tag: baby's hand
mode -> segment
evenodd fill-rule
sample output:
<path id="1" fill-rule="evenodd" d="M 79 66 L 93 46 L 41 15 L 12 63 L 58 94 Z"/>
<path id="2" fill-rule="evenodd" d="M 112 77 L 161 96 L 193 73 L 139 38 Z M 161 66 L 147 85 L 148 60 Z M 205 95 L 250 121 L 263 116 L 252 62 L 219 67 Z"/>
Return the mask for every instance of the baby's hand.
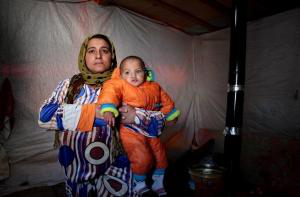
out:
<path id="1" fill-rule="evenodd" d="M 174 126 L 178 120 L 178 117 L 174 118 L 176 119 L 170 121 L 166 121 L 166 126 L 171 127 L 169 126 Z"/>
<path id="2" fill-rule="evenodd" d="M 115 121 L 114 114 L 112 112 L 106 111 L 108 112 L 104 112 L 103 115 L 104 119 L 107 123 L 109 126 L 115 126 Z"/>

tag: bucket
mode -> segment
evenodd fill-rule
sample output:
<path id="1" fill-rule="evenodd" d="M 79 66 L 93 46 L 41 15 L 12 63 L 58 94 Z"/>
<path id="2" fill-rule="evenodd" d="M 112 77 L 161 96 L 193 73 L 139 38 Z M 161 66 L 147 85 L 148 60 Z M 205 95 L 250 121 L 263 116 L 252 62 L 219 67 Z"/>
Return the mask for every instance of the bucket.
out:
<path id="1" fill-rule="evenodd" d="M 194 169 L 189 169 L 190 178 L 191 178 L 189 183 L 190 189 L 194 190 L 193 191 L 193 195 L 194 197 L 203 196 L 221 196 L 224 186 L 224 182 L 223 177 L 224 179 L 224 174 L 222 169 L 204 168 L 192 168 Z"/>

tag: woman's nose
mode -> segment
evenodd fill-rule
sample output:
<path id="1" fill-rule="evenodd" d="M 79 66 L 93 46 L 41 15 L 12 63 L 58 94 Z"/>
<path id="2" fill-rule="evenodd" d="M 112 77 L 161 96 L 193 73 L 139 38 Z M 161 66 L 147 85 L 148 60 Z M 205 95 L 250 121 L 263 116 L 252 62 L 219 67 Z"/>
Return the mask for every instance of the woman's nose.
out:
<path id="1" fill-rule="evenodd" d="M 96 58 L 101 58 L 102 56 L 101 51 L 98 51 L 96 54 Z"/>

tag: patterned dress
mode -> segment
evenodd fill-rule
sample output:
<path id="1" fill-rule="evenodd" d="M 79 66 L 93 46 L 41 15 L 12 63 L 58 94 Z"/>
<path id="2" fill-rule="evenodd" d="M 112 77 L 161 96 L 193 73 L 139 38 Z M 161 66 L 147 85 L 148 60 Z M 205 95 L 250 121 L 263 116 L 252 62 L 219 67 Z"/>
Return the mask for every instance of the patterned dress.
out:
<path id="1" fill-rule="evenodd" d="M 46 100 L 40 109 L 39 120 L 39 125 L 44 128 L 51 130 L 58 130 L 60 145 L 58 159 L 65 172 L 66 180 L 66 190 L 68 196 L 97 196 L 101 197 L 118 196 L 138 196 L 133 190 L 133 183 L 132 174 L 130 168 L 130 164 L 127 158 L 122 152 L 122 148 L 120 144 L 117 131 L 108 126 L 100 119 L 96 119 L 92 130 L 87 132 L 76 131 L 77 125 L 81 117 L 82 106 L 86 104 L 92 104 L 97 102 L 100 91 L 100 89 L 94 89 L 87 85 L 84 85 L 75 99 L 73 104 L 65 104 L 64 101 L 68 88 L 70 80 L 66 79 L 59 84 L 52 94 L 50 98 Z M 136 125 L 143 127 L 151 127 L 151 124 L 162 125 L 163 115 L 156 112 L 152 112 L 137 109 Z M 156 117 L 157 122 L 153 121 L 153 116 Z"/>

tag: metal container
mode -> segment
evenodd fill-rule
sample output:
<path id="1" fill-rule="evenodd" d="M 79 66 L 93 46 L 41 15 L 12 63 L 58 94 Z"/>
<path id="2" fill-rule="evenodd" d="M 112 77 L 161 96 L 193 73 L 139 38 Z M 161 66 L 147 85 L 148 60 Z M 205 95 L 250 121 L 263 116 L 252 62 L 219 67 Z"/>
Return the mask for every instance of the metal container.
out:
<path id="1" fill-rule="evenodd" d="M 209 196 L 220 196 L 224 188 L 224 168 L 220 166 L 219 166 L 213 161 L 211 157 L 206 157 L 208 158 L 205 158 L 198 164 L 190 167 L 189 170 L 190 179 L 189 183 L 190 189 L 194 190 L 194 195 L 192 196 L 206 196 L 206 194 L 209 194 Z"/>

